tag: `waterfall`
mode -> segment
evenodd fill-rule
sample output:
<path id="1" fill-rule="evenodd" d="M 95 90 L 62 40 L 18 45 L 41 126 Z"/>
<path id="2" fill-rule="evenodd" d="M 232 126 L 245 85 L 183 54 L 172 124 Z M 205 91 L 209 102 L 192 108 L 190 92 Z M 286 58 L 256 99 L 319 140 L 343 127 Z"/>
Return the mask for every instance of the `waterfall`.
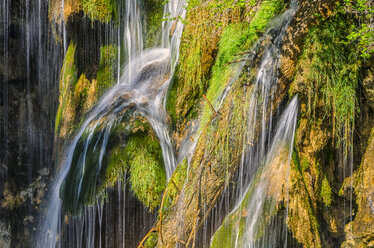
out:
<path id="1" fill-rule="evenodd" d="M 296 127 L 297 109 L 297 98 L 295 97 L 284 112 L 273 135 L 273 121 L 272 117 L 274 93 L 277 86 L 280 51 L 285 33 L 296 11 L 297 4 L 293 1 L 288 9 L 272 23 L 278 23 L 263 36 L 270 37 L 270 44 L 266 47 L 259 66 L 255 83 L 252 93 L 248 113 L 248 128 L 244 145 L 246 149 L 243 154 L 239 170 L 238 181 L 235 193 L 235 208 L 228 216 L 211 240 L 211 247 L 220 247 L 218 243 L 227 228 L 233 228 L 232 234 L 225 237 L 227 247 L 278 247 L 278 242 L 285 237 L 277 235 L 279 231 L 276 227 L 270 231 L 263 218 L 271 218 L 275 208 L 272 202 L 274 195 L 279 198 L 280 191 L 272 188 L 277 177 L 277 173 L 282 172 L 286 176 L 292 152 L 294 132 Z M 269 238 L 265 238 L 265 232 L 269 233 Z"/>
<path id="2" fill-rule="evenodd" d="M 275 210 L 279 201 L 284 200 L 287 205 L 288 195 L 288 178 L 296 126 L 297 122 L 298 104 L 297 96 L 295 96 L 283 113 L 278 123 L 275 134 L 272 140 L 270 148 L 264 160 L 264 165 L 259 168 L 256 174 L 244 193 L 242 198 L 238 201 L 237 205 L 225 220 L 223 224 L 212 238 L 212 247 L 219 247 L 217 241 L 222 239 L 221 235 L 228 235 L 222 230 L 226 230 L 227 226 L 232 229 L 231 236 L 226 237 L 228 247 L 280 247 L 280 242 L 283 242 L 283 247 L 287 247 L 287 231 L 282 220 L 280 226 L 277 219 L 272 219 L 276 212 Z M 287 208 L 284 219 L 287 218 Z"/>
<path id="3" fill-rule="evenodd" d="M 125 16 L 124 35 L 125 47 L 126 45 L 127 58 L 129 69 L 127 74 L 128 80 L 132 80 L 132 59 L 135 58 L 141 54 L 143 50 L 143 36 L 142 38 L 143 33 L 142 29 L 140 8 L 138 2 L 139 1 L 126 0 L 125 5 Z"/>
<path id="4" fill-rule="evenodd" d="M 275 235 L 280 231 L 275 229 L 270 231 L 268 238 L 263 240 L 260 246 L 256 241 L 256 234 L 262 231 L 266 231 L 264 226 L 261 226 L 264 216 L 271 217 L 276 206 L 272 202 L 270 207 L 265 205 L 270 201 L 275 200 L 270 198 L 272 197 L 278 200 L 277 197 L 282 197 L 282 193 L 287 195 L 284 196 L 286 203 L 288 198 L 287 194 L 288 188 L 287 183 L 291 158 L 293 147 L 294 136 L 297 120 L 297 106 L 298 104 L 297 97 L 294 98 L 284 112 L 278 124 L 277 131 L 275 135 L 270 149 L 266 157 L 265 165 L 261 169 L 258 183 L 255 178 L 249 186 L 245 195 L 250 198 L 246 207 L 247 213 L 245 226 L 243 232 L 243 237 L 241 241 L 236 238 L 236 244 L 240 243 L 246 247 L 276 247 L 281 239 Z M 287 247 L 287 239 L 285 236 L 284 243 L 284 247 Z M 243 207 L 244 204 L 242 199 L 240 207 Z M 248 191 L 253 190 L 249 197 Z M 283 234 L 287 235 L 286 230 Z M 288 216 L 286 212 L 285 218 Z"/>
<path id="5" fill-rule="evenodd" d="M 37 247 L 54 247 L 61 244 L 61 239 L 58 238 L 62 224 L 62 201 L 60 197 L 62 187 L 69 187 L 67 194 L 70 206 L 78 211 L 79 215 L 75 220 L 76 230 L 75 247 L 82 247 L 83 243 L 81 235 L 85 234 L 86 247 L 95 247 L 95 215 L 100 215 L 99 223 L 102 222 L 102 202 L 89 207 L 83 207 L 79 205 L 79 200 L 82 196 L 83 187 L 87 188 L 93 194 L 97 181 L 98 176 L 102 168 L 102 160 L 107 148 L 108 139 L 113 128 L 129 115 L 136 113 L 146 117 L 157 135 L 161 146 L 167 179 L 169 179 L 176 166 L 173 148 L 170 140 L 164 105 L 164 100 L 177 58 L 179 42 L 183 26 L 178 20 L 173 34 L 169 37 L 172 27 L 166 20 L 163 25 L 163 41 L 170 39 L 167 44 L 163 44 L 164 48 L 155 48 L 143 51 L 142 42 L 142 31 L 139 7 L 136 0 L 127 0 L 126 5 L 126 16 L 124 25 L 125 31 L 125 43 L 127 47 L 128 62 L 117 84 L 110 89 L 99 101 L 93 109 L 89 112 L 79 130 L 67 146 L 63 156 L 61 168 L 52 184 L 48 199 L 47 212 L 41 222 L 35 242 Z M 165 14 L 173 16 L 183 13 L 181 1 L 169 1 L 165 6 Z M 93 162 L 88 162 L 89 153 L 95 153 L 95 167 L 90 169 L 90 185 L 85 185 L 83 178 L 88 165 Z M 74 163 L 74 174 L 68 186 L 65 181 L 72 167 Z M 125 198 L 124 190 L 122 208 L 124 208 Z M 101 204 L 101 213 L 97 210 Z M 122 223 L 122 232 L 124 232 L 124 223 Z M 169 59 L 174 57 L 174 61 Z"/>
<path id="6" fill-rule="evenodd" d="M 174 70 L 175 66 L 178 61 L 179 53 L 179 46 L 181 41 L 180 37 L 182 36 L 183 24 L 180 20 L 184 19 L 186 15 L 186 7 L 185 9 L 186 0 L 169 0 L 165 6 L 164 11 L 164 16 L 170 20 L 162 22 L 162 47 L 169 47 L 171 55 L 172 73 Z"/>
<path id="7" fill-rule="evenodd" d="M 374 149 L 373 46 L 373 1 L 290 1 L 206 0 L 202 1 L 172 0 L 0 0 L 0 248 L 18 247 L 61 248 L 184 246 L 220 248 L 317 247 L 371 246 L 374 229 L 373 154 Z"/>
<path id="8" fill-rule="evenodd" d="M 296 3 L 292 2 L 290 8 L 274 21 L 277 25 L 269 30 L 265 36 L 270 35 L 271 43 L 266 49 L 259 66 L 254 88 L 252 92 L 248 113 L 248 125 L 247 138 L 245 142 L 249 142 L 252 144 L 244 154 L 241 163 L 239 170 L 239 189 L 237 193 L 237 198 L 242 197 L 243 191 L 247 186 L 252 176 L 256 171 L 258 165 L 265 155 L 267 147 L 268 147 L 271 140 L 273 108 L 272 103 L 274 97 L 273 95 L 277 86 L 278 78 L 278 71 L 280 51 L 282 44 L 283 38 L 288 26 L 292 19 L 296 9 Z M 257 145 L 253 146 L 256 139 L 255 135 L 257 130 L 260 130 L 258 137 Z M 266 124 L 268 120 L 269 125 Z"/>

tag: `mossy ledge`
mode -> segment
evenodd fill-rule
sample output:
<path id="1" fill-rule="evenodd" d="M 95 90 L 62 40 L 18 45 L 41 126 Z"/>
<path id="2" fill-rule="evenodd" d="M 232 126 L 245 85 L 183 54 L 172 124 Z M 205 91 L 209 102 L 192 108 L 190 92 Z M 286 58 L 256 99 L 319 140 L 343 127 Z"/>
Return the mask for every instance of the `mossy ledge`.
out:
<path id="1" fill-rule="evenodd" d="M 107 23 L 112 20 L 115 20 L 117 13 L 116 0 L 63 0 L 63 5 L 61 0 L 50 0 L 49 11 L 49 17 L 50 21 L 53 21 L 58 24 L 61 24 L 62 21 L 66 22 L 71 16 L 80 12 L 83 11 L 84 15 L 91 19 L 93 21 L 99 21 L 105 23 Z M 64 9 L 61 8 L 64 7 Z"/>
<path id="2" fill-rule="evenodd" d="M 116 48 L 112 45 L 105 45 L 101 46 L 101 52 L 99 66 L 96 79 L 89 80 L 84 73 L 78 75 L 78 70 L 75 59 L 76 49 L 76 44 L 72 41 L 69 46 L 65 56 L 60 75 L 60 88 L 59 105 L 56 116 L 55 127 L 55 136 L 56 144 L 61 147 L 63 146 L 62 142 L 67 140 L 80 126 L 82 122 L 82 118 L 87 111 L 92 108 L 99 98 L 114 82 L 114 68 L 116 60 Z"/>

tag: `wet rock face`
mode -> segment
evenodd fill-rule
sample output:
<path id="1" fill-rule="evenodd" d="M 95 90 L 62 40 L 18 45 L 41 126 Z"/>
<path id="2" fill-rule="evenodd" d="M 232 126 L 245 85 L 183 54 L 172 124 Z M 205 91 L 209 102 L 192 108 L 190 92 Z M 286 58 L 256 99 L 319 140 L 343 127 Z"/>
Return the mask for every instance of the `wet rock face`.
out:
<path id="1" fill-rule="evenodd" d="M 4 79 L 11 80 L 20 79 L 25 78 L 26 74 L 26 50 L 25 43 L 22 36 L 24 27 L 25 16 L 23 16 L 16 10 L 20 9 L 25 8 L 25 4 L 20 1 L 11 1 L 8 5 L 2 4 L 4 9 L 8 9 L 7 16 L 1 17 L 2 25 L 0 25 L 0 43 L 1 47 L 0 52 L 0 74 Z"/>
<path id="2" fill-rule="evenodd" d="M 97 72 L 100 59 L 100 49 L 101 45 L 105 43 L 105 31 L 111 28 L 109 26 L 98 21 L 92 21 L 88 18 L 83 16 L 85 15 L 81 12 L 73 15 L 69 18 L 66 30 L 67 34 L 69 40 L 76 42 L 77 48 L 76 47 L 75 59 L 78 70 L 78 75 L 82 74 L 82 73 L 86 75 L 87 79 L 91 80 L 97 76 Z"/>
<path id="3" fill-rule="evenodd" d="M 48 1 L 31 1 L 9 0 L 0 2 L 1 9 L 0 22 L 0 156 L 0 221 L 11 234 L 10 239 L 10 247 L 18 247 L 22 244 L 27 247 L 36 224 L 37 217 L 37 210 L 40 206 L 39 197 L 45 194 L 46 188 L 41 187 L 50 179 L 48 175 L 41 176 L 39 172 L 45 169 L 50 173 L 53 169 L 52 151 L 53 147 L 53 122 L 57 106 L 58 92 L 58 73 L 61 63 L 59 46 L 56 42 L 50 43 L 47 13 Z M 0 240 L 0 247 L 4 247 Z"/>
<path id="4" fill-rule="evenodd" d="M 0 30 L 0 40 L 4 42 L 1 46 L 7 45 L 9 46 L 7 50 L 1 49 L 0 52 L 0 59 L 2 62 L 0 65 L 0 75 L 5 78 L 9 80 L 14 80 L 24 78 L 26 74 L 26 53 L 24 48 L 22 49 L 23 45 L 22 44 L 22 40 L 18 37 L 21 27 L 21 26 L 16 24 L 12 24 L 7 27 L 11 31 L 8 33 L 6 33 L 5 30 Z M 6 39 L 8 44 L 4 44 Z M 7 34 L 7 37 L 4 35 Z"/>

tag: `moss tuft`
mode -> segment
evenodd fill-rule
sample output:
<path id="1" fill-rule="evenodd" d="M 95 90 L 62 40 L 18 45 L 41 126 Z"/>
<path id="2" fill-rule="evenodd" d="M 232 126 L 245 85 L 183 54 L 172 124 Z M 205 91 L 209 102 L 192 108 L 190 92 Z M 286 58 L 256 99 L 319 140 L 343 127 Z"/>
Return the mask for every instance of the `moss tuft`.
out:
<path id="1" fill-rule="evenodd" d="M 98 97 L 100 96 L 108 89 L 112 86 L 114 82 L 114 78 L 115 74 L 114 69 L 116 62 L 116 58 L 117 54 L 116 49 L 117 48 L 112 45 L 103 45 L 101 48 L 101 54 L 98 71 L 97 74 L 97 83 Z"/>
<path id="2" fill-rule="evenodd" d="M 127 163 L 130 170 L 130 178 L 131 188 L 139 200 L 148 207 L 151 211 L 159 205 L 161 201 L 161 197 L 166 185 L 166 176 L 163 163 L 161 148 L 156 138 L 147 134 L 141 133 L 131 136 L 128 140 L 125 150 Z"/>
<path id="3" fill-rule="evenodd" d="M 325 176 L 322 181 L 321 190 L 320 192 L 320 196 L 322 200 L 327 207 L 331 205 L 331 195 L 332 193 L 331 188 L 328 181 L 327 177 Z"/>
<path id="4" fill-rule="evenodd" d="M 101 22 L 108 23 L 111 19 L 115 19 L 116 15 L 116 2 L 113 0 L 81 0 L 82 8 L 83 12 L 92 20 L 96 20 Z"/>
<path id="5" fill-rule="evenodd" d="M 145 243 L 144 244 L 144 248 L 153 248 L 157 246 L 158 241 L 158 237 L 157 233 L 154 232 L 150 234 L 147 239 Z"/>
<path id="6" fill-rule="evenodd" d="M 110 157 L 109 162 L 106 169 L 105 181 L 104 186 L 107 187 L 114 187 L 118 179 L 119 178 L 123 178 L 123 174 L 127 171 L 128 167 L 127 159 L 126 155 L 125 148 L 118 146 L 120 147 L 116 147 L 110 151 Z"/>
<path id="7" fill-rule="evenodd" d="M 70 94 L 70 90 L 76 83 L 78 79 L 77 76 L 77 68 L 74 63 L 74 59 L 76 47 L 75 43 L 71 42 L 66 53 L 63 64 L 61 72 L 60 83 L 59 87 L 60 91 L 59 103 L 59 107 L 57 111 L 55 122 L 55 133 L 58 133 L 61 127 L 62 123 L 62 117 L 66 114 L 66 109 L 68 106 L 68 99 Z M 65 122 L 66 117 L 63 119 Z"/>

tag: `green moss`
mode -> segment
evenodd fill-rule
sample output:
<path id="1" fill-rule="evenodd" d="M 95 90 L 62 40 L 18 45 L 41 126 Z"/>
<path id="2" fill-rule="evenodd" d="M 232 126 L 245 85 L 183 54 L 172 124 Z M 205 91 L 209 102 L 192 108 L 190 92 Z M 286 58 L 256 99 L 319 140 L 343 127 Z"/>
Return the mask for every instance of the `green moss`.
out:
<path id="1" fill-rule="evenodd" d="M 60 87 L 59 107 L 57 111 L 55 122 L 55 133 L 57 134 L 60 128 L 62 115 L 66 107 L 69 94 L 69 90 L 73 87 L 78 80 L 77 73 L 77 68 L 74 63 L 74 59 L 76 48 L 76 43 L 71 42 L 69 46 L 64 59 L 63 66 L 61 71 L 60 82 L 59 89 Z"/>
<path id="2" fill-rule="evenodd" d="M 172 122 L 174 123 L 177 121 L 176 106 L 177 99 L 178 79 L 176 76 L 173 76 L 173 77 L 170 83 L 169 89 L 167 94 L 166 103 L 166 110 L 171 118 Z M 174 74 L 175 75 L 178 75 L 178 65 Z"/>
<path id="3" fill-rule="evenodd" d="M 303 171 L 307 170 L 310 166 L 309 162 L 305 159 L 303 159 L 301 163 L 301 168 Z"/>
<path id="4" fill-rule="evenodd" d="M 83 12 L 92 20 L 96 20 L 101 22 L 108 23 L 111 19 L 115 19 L 116 15 L 116 2 L 113 0 L 81 0 L 82 8 Z"/>
<path id="5" fill-rule="evenodd" d="M 130 171 L 130 178 L 131 188 L 139 200 L 151 210 L 152 210 L 159 205 L 161 201 L 161 197 L 166 185 L 166 175 L 165 173 L 162 155 L 161 148 L 156 138 L 150 135 L 144 134 L 137 134 L 130 137 L 128 140 L 125 150 L 127 160 Z"/>
<path id="6" fill-rule="evenodd" d="M 162 23 L 164 8 L 163 4 L 164 0 L 145 0 L 144 3 L 145 16 L 146 24 L 145 26 L 146 32 L 145 47 L 147 48 L 162 45 L 160 44 L 162 32 Z"/>
<path id="7" fill-rule="evenodd" d="M 131 108 L 127 110 L 129 111 L 129 115 L 125 115 L 121 121 L 121 123 L 116 124 L 113 128 L 111 132 L 111 137 L 113 138 L 110 143 L 112 148 L 108 148 L 110 151 L 106 153 L 104 160 L 105 160 L 106 168 L 105 173 L 101 187 L 103 189 L 109 187 L 113 187 L 117 182 L 119 180 L 126 179 L 122 176 L 129 170 L 129 157 L 128 150 L 126 150 L 126 145 L 122 137 L 126 137 L 130 135 L 143 135 L 151 132 L 151 126 L 143 116 L 137 115 L 133 116 L 133 109 Z"/>
<path id="8" fill-rule="evenodd" d="M 101 54 L 98 71 L 97 74 L 97 86 L 98 94 L 97 92 L 98 97 L 102 95 L 105 91 L 113 85 L 115 79 L 114 78 L 115 73 L 114 72 L 114 67 L 116 63 L 116 58 L 117 54 L 116 49 L 117 48 L 112 45 L 103 45 L 101 48 Z"/>
<path id="9" fill-rule="evenodd" d="M 235 247 L 234 241 L 236 241 L 231 237 L 234 235 L 235 229 L 234 225 L 234 221 L 224 221 L 224 222 L 216 232 L 213 237 L 211 243 L 211 248 L 215 248 L 226 247 L 226 248 Z"/>
<path id="10" fill-rule="evenodd" d="M 217 58 L 212 70 L 212 77 L 209 83 L 209 87 L 206 95 L 208 99 L 212 104 L 216 104 L 217 100 L 222 95 L 223 91 L 232 78 L 233 74 L 236 70 L 234 69 L 239 65 L 229 65 L 228 63 L 233 61 L 239 59 L 235 54 L 248 50 L 265 30 L 270 20 L 276 16 L 282 9 L 284 5 L 284 2 L 280 0 L 268 0 L 263 2 L 250 23 L 236 23 L 228 25 L 224 30 L 220 38 Z M 212 111 L 210 107 L 206 105 L 204 108 L 201 121 L 200 126 L 204 127 L 208 121 Z"/>
<path id="11" fill-rule="evenodd" d="M 154 232 L 150 234 L 147 239 L 145 243 L 144 244 L 144 248 L 153 248 L 157 246 L 158 240 L 158 234 Z"/>
<path id="12" fill-rule="evenodd" d="M 110 157 L 109 162 L 106 169 L 105 181 L 104 185 L 106 186 L 104 187 L 114 187 L 115 183 L 117 182 L 118 178 L 122 178 L 124 173 L 125 173 L 128 168 L 127 158 L 126 155 L 125 148 L 118 146 L 120 147 L 116 147 L 110 151 Z"/>
<path id="13" fill-rule="evenodd" d="M 130 176 L 129 181 L 131 185 L 131 189 L 139 200 L 152 211 L 156 207 L 160 204 L 162 194 L 165 188 L 166 180 L 161 148 L 155 136 L 149 132 L 144 132 L 149 124 L 143 124 L 144 128 L 141 131 L 139 126 L 137 130 L 129 134 L 129 130 L 135 130 L 136 120 L 131 121 L 125 118 L 124 124 L 119 124 L 110 130 L 109 142 L 106 147 L 107 151 L 100 165 L 100 154 L 97 147 L 101 147 L 104 141 L 103 137 L 105 122 L 101 123 L 92 131 L 86 130 L 78 142 L 73 156 L 72 165 L 62 186 L 60 194 L 64 204 L 64 208 L 73 214 L 77 214 L 85 206 L 94 204 L 98 198 L 103 197 L 105 187 L 114 187 L 118 180 L 124 179 L 125 172 L 128 171 Z M 88 146 L 84 165 L 81 164 L 82 154 L 86 148 L 85 146 L 89 137 L 91 141 Z M 118 136 L 128 136 L 125 148 L 120 145 L 124 141 Z"/>
<path id="14" fill-rule="evenodd" d="M 332 192 L 327 178 L 326 175 L 325 176 L 322 181 L 321 189 L 320 193 L 320 197 L 326 206 L 330 206 L 331 204 L 331 196 Z"/>
<path id="15" fill-rule="evenodd" d="M 188 164 L 187 159 L 184 159 L 176 168 L 171 177 L 166 188 L 166 193 L 163 205 L 161 210 L 165 217 L 167 213 L 175 203 L 175 201 L 183 188 L 184 184 L 186 181 Z"/>
<path id="16" fill-rule="evenodd" d="M 170 196 L 174 197 L 179 193 L 178 190 L 180 190 L 185 182 L 187 175 L 188 163 L 186 158 L 178 165 L 173 174 L 168 185 L 169 190 L 168 191 Z"/>
<path id="17" fill-rule="evenodd" d="M 225 64 L 232 61 L 235 54 L 242 51 L 250 48 L 253 44 L 265 30 L 270 20 L 276 16 L 282 9 L 284 5 L 284 1 L 280 0 L 265 0 L 261 5 L 259 9 L 254 16 L 252 20 L 249 24 L 241 23 L 231 24 L 227 26 L 222 34 L 221 38 L 219 42 L 219 50 L 217 58 L 213 70 L 213 78 L 225 67 Z"/>
<path id="18" fill-rule="evenodd" d="M 98 195 L 97 182 L 100 169 L 98 161 L 99 161 L 100 153 L 94 147 L 101 147 L 103 143 L 102 135 L 103 129 L 103 124 L 100 124 L 91 134 L 91 130 L 86 130 L 77 144 L 74 152 L 70 169 L 60 189 L 60 197 L 62 200 L 65 209 L 72 214 L 78 214 L 84 205 L 90 205 L 94 203 Z M 86 148 L 87 150 L 84 164 L 82 164 L 82 153 Z M 93 140 L 97 140 L 97 142 L 90 142 L 87 148 L 86 147 L 86 142 L 90 136 Z"/>
<path id="19" fill-rule="evenodd" d="M 208 1 L 194 8 L 189 8 L 187 13 L 186 22 L 181 41 L 179 63 L 177 77 L 177 87 L 176 91 L 178 96 L 174 105 L 170 105 L 176 116 L 177 122 L 183 121 L 182 119 L 189 115 L 202 95 L 206 90 L 210 71 L 213 64 L 217 49 L 217 45 L 222 28 L 229 22 L 229 18 L 220 12 L 220 5 L 225 0 L 215 0 L 213 1 Z M 240 7 L 235 5 L 231 15 L 240 18 Z M 188 6 L 193 6 L 193 2 L 189 1 Z"/>

